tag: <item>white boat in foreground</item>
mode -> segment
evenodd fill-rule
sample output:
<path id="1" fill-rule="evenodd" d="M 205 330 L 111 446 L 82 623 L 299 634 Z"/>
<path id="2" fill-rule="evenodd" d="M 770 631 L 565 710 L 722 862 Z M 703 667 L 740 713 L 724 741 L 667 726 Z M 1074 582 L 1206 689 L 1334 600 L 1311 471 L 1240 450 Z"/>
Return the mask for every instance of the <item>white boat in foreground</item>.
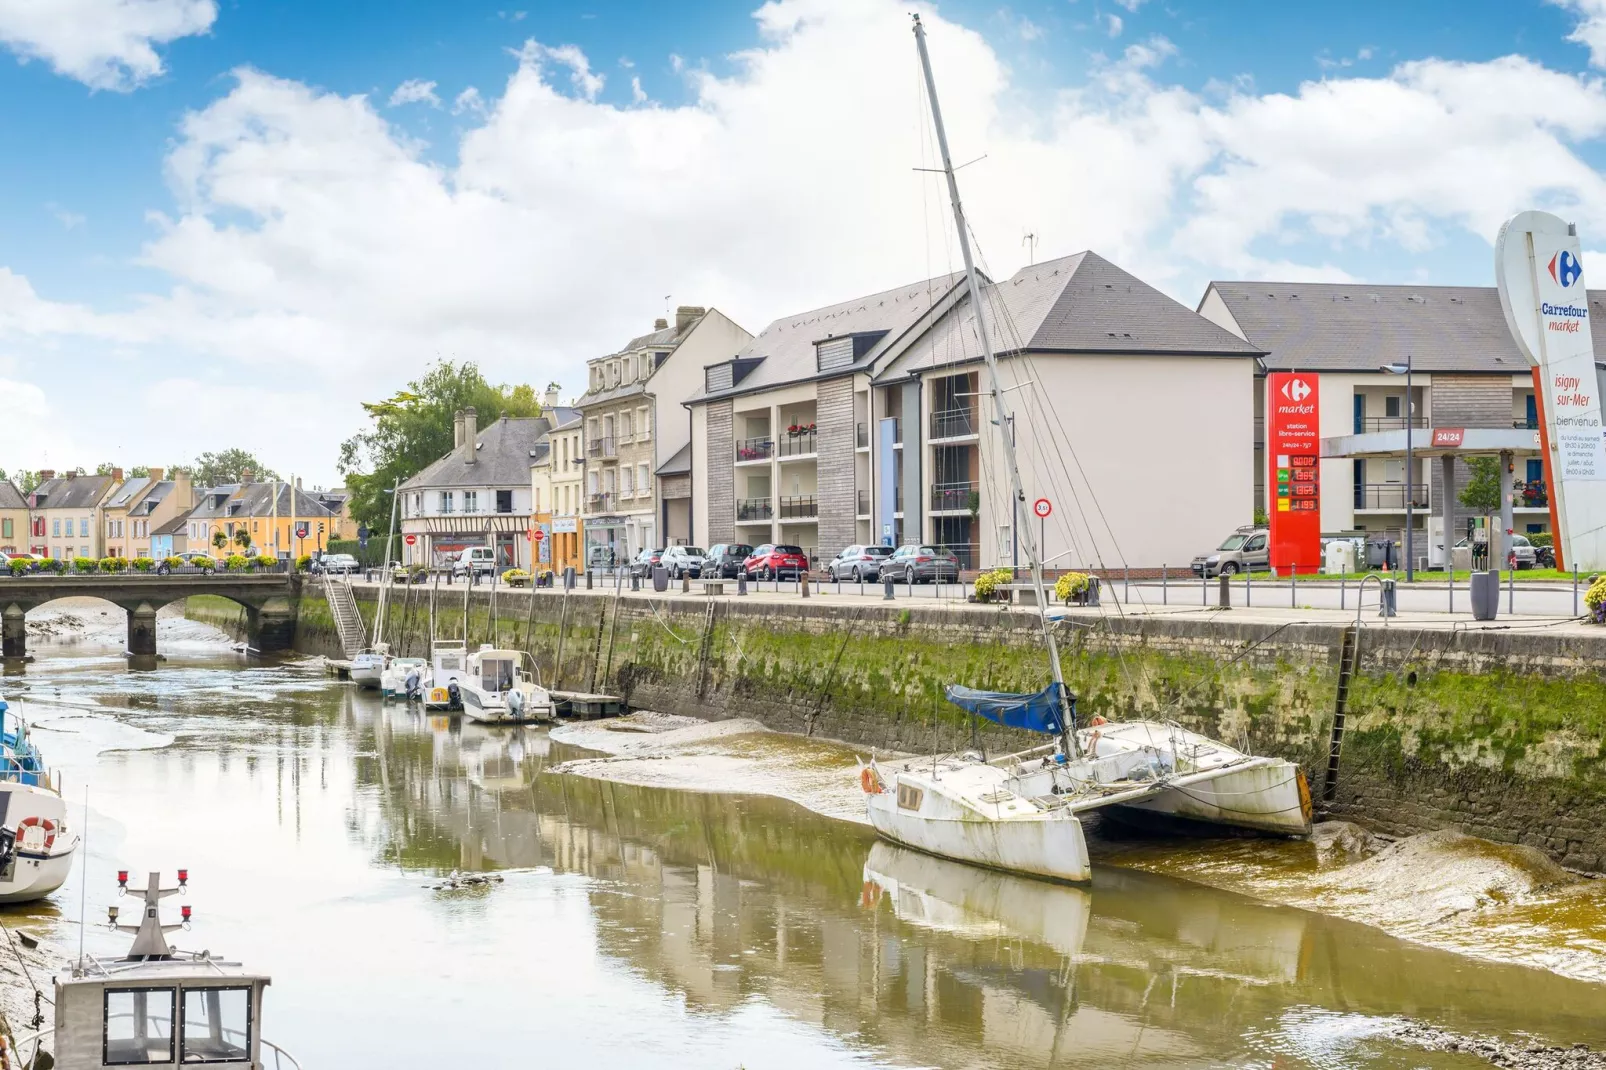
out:
<path id="1" fill-rule="evenodd" d="M 427 695 L 431 681 L 429 664 L 424 658 L 406 657 L 393 657 L 381 674 L 380 688 L 383 699 L 407 698 L 407 687 L 406 682 L 410 674 L 416 672 L 419 680 L 418 689 L 420 696 Z"/>
<path id="2" fill-rule="evenodd" d="M 467 672 L 460 683 L 464 717 L 486 724 L 517 724 L 555 720 L 555 706 L 549 692 L 537 682 L 535 668 L 529 656 L 521 651 L 483 647 L 469 655 Z"/>
<path id="3" fill-rule="evenodd" d="M 25 1065 L 38 1065 L 37 1054 L 49 1041 L 56 1070 L 99 1070 L 106 1067 L 215 1065 L 262 1070 L 299 1070 L 299 1063 L 261 1035 L 263 996 L 271 978 L 202 951 L 185 953 L 170 947 L 165 934 L 190 927 L 191 907 L 183 906 L 181 925 L 162 924 L 159 901 L 185 891 L 187 871 L 179 870 L 177 887 L 160 888 L 160 873 L 150 873 L 146 888 L 133 891 L 144 898 L 139 925 L 118 925 L 118 907 L 108 908 L 113 929 L 137 934 L 127 955 L 120 958 L 83 957 L 55 979 L 54 1026 L 18 1039 L 15 1049 Z M 119 884 L 126 892 L 127 873 L 119 873 Z"/>
<path id="4" fill-rule="evenodd" d="M 353 656 L 350 663 L 349 678 L 361 688 L 380 688 L 383 671 L 389 660 L 388 651 L 381 645 L 360 652 Z"/>
<path id="5" fill-rule="evenodd" d="M 39 752 L 30 739 L 27 724 L 0 699 L 0 903 L 22 903 L 40 899 L 57 890 L 66 880 L 81 837 L 67 822 L 66 806 L 54 778 L 43 766 Z"/>

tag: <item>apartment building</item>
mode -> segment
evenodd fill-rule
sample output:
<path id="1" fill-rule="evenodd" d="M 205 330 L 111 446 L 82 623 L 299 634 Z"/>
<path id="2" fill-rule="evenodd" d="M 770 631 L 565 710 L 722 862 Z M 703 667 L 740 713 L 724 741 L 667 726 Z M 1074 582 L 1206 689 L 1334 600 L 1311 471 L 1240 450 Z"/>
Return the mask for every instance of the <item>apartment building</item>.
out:
<path id="1" fill-rule="evenodd" d="M 584 536 L 588 561 L 623 561 L 645 549 L 663 545 L 672 530 L 681 541 L 691 541 L 691 484 L 688 464 L 672 483 L 673 498 L 660 497 L 656 473 L 689 443 L 690 431 L 681 403 L 697 391 L 700 368 L 741 348 L 751 336 L 717 310 L 680 305 L 673 323 L 659 318 L 652 332 L 633 339 L 617 352 L 588 362 L 588 390 L 576 403 L 584 422 L 585 458 Z"/>
<path id="2" fill-rule="evenodd" d="M 582 498 L 584 474 L 583 443 L 583 419 L 577 409 L 552 407 L 547 410 L 557 422 L 538 446 L 531 465 L 531 494 L 534 525 L 544 534 L 537 555 L 540 564 L 559 572 L 568 567 L 584 568 Z M 556 384 L 549 388 L 549 396 L 556 400 Z"/>
<path id="3" fill-rule="evenodd" d="M 10 480 L 0 480 L 0 552 L 7 553 L 25 552 L 30 529 L 30 515 L 27 500 Z"/>
<path id="4" fill-rule="evenodd" d="M 1323 532 L 1385 532 L 1403 544 L 1408 482 L 1418 563 L 1442 564 L 1444 546 L 1463 537 L 1468 510 L 1458 499 L 1470 476 L 1466 458 L 1485 455 L 1500 459 L 1511 526 L 1520 533 L 1549 531 L 1549 488 L 1545 479 L 1532 371 L 1510 335 L 1495 288 L 1212 281 L 1198 306 L 1201 314 L 1264 350 L 1265 371 L 1296 371 L 1310 377 L 1318 398 L 1322 456 L 1318 466 L 1321 525 Z M 1253 449 L 1256 508 L 1267 509 L 1263 380 L 1257 379 L 1252 398 L 1256 406 Z M 1405 461 L 1407 426 L 1410 430 L 1413 471 L 1408 481 Z M 1598 359 L 1606 362 L 1606 339 L 1596 340 Z M 1590 292 L 1592 308 L 1606 293 Z"/>
<path id="5" fill-rule="evenodd" d="M 86 475 L 71 473 L 58 477 L 49 469 L 40 472 L 41 481 L 29 499 L 31 518 L 30 552 L 69 562 L 74 557 L 100 558 L 104 556 L 100 506 L 117 482 L 111 475 Z"/>

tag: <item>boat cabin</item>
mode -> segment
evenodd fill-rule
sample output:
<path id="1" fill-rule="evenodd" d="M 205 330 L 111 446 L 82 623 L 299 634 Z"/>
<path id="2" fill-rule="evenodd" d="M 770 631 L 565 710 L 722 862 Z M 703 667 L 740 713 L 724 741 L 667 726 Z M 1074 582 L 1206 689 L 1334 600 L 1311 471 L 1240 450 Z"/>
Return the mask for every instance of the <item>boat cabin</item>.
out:
<path id="1" fill-rule="evenodd" d="M 102 962 L 105 973 L 62 979 L 56 986 L 56 1067 L 60 1070 L 99 1070 L 104 1067 L 201 1065 L 261 1068 L 261 1038 L 257 1032 L 268 977 L 246 973 L 239 965 L 200 958 L 159 962 Z"/>
<path id="2" fill-rule="evenodd" d="M 519 680 L 518 667 L 523 656 L 520 651 L 483 648 L 471 659 L 470 668 L 476 685 L 487 693 L 503 694 L 513 689 Z"/>

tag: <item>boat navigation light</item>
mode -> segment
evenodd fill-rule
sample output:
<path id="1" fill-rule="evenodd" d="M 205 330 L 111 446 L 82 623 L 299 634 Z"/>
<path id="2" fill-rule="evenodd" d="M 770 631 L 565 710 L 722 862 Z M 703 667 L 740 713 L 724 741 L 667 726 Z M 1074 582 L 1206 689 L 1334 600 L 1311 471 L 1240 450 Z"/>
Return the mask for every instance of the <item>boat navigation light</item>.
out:
<path id="1" fill-rule="evenodd" d="M 181 915 L 182 921 L 185 925 L 189 924 L 192 918 L 192 907 L 186 903 L 181 909 Z"/>
<path id="2" fill-rule="evenodd" d="M 108 907 L 109 925 L 114 927 L 117 925 L 119 914 L 119 908 L 114 905 Z"/>
<path id="3" fill-rule="evenodd" d="M 180 886 L 183 887 L 187 886 L 188 872 L 187 868 L 182 868 L 177 871 L 178 881 Z"/>
<path id="4" fill-rule="evenodd" d="M 117 877 L 120 889 L 127 891 L 126 890 L 128 879 L 128 871 L 124 870 L 118 870 Z"/>

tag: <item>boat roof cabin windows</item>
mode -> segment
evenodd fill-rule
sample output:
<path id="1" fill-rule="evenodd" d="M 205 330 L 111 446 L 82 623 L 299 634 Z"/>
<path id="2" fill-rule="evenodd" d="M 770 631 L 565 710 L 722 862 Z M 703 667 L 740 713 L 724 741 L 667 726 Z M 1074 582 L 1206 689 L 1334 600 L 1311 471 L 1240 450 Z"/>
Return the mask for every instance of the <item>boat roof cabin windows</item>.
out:
<path id="1" fill-rule="evenodd" d="M 174 1034 L 177 989 L 172 987 L 141 987 L 137 988 L 107 988 L 104 993 L 103 1062 L 109 1066 L 168 1065 L 175 1063 Z"/>
<path id="2" fill-rule="evenodd" d="M 250 1061 L 252 1046 L 251 987 L 184 988 L 182 1030 L 182 1062 L 186 1065 L 194 1063 L 240 1063 Z"/>
<path id="3" fill-rule="evenodd" d="M 513 687 L 514 675 L 514 664 L 511 658 L 483 658 L 481 664 L 482 685 L 487 691 L 502 692 L 509 691 Z"/>

